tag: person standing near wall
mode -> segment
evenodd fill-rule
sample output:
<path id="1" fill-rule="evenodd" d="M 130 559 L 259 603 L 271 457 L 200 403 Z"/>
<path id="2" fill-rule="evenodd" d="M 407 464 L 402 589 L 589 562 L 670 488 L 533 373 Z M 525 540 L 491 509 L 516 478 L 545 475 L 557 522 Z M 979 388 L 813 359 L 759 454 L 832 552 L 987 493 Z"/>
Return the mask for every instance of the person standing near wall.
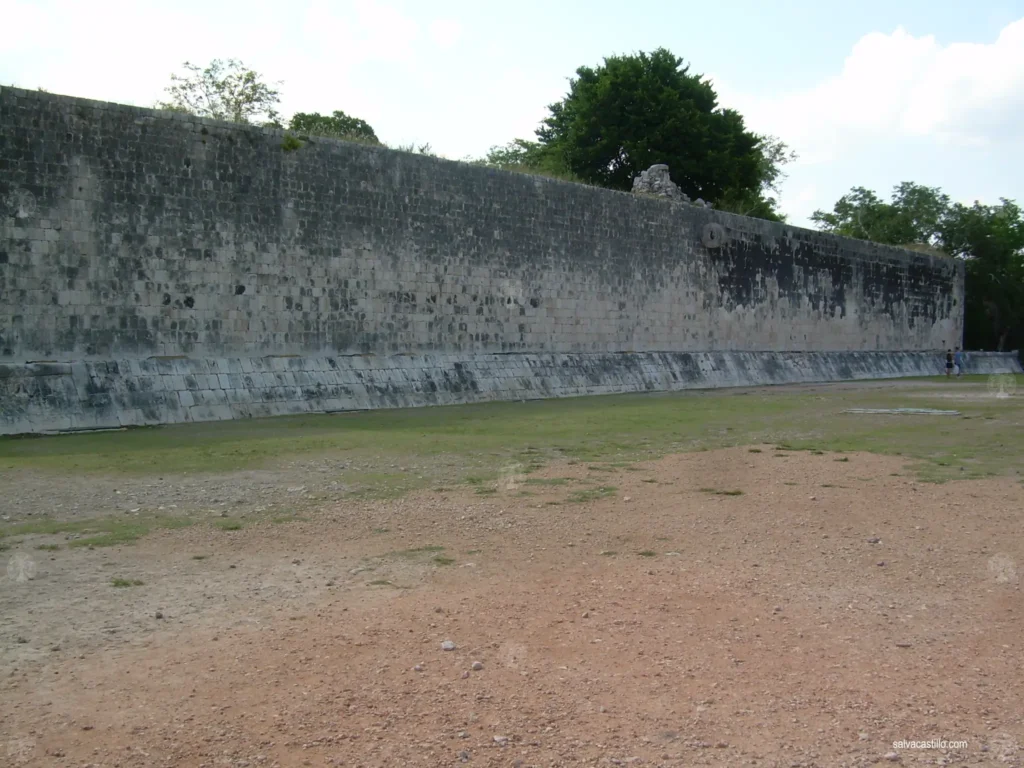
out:
<path id="1" fill-rule="evenodd" d="M 954 356 L 954 363 L 956 370 L 956 376 L 959 378 L 964 373 L 964 352 L 957 347 Z"/>
<path id="2" fill-rule="evenodd" d="M 946 357 L 945 372 L 946 376 L 950 378 L 954 363 L 954 358 L 951 350 L 947 349 Z"/>

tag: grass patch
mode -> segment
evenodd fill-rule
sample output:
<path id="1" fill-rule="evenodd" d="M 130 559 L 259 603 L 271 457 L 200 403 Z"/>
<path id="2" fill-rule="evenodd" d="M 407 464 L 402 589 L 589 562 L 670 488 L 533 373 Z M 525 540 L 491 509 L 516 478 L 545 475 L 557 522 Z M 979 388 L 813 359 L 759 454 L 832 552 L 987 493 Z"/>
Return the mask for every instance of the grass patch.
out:
<path id="1" fill-rule="evenodd" d="M 386 500 L 400 497 L 411 491 L 424 487 L 429 484 L 427 478 L 420 478 L 408 472 L 350 471 L 344 475 L 345 483 L 351 487 L 350 496 L 361 499 L 372 500 Z"/>
<path id="2" fill-rule="evenodd" d="M 118 518 L 110 517 L 86 520 L 66 521 L 43 519 L 11 525 L 0 531 L 0 536 L 23 535 L 61 535 L 76 534 L 81 537 L 68 542 L 68 547 L 106 547 L 132 543 L 153 530 L 182 528 L 192 524 L 190 520 L 179 518 L 156 517 L 148 518 Z"/>
<path id="3" fill-rule="evenodd" d="M 216 521 L 215 526 L 221 530 L 226 531 L 235 531 L 240 530 L 244 527 L 243 523 L 239 521 L 226 520 L 224 521 Z"/>
<path id="4" fill-rule="evenodd" d="M 716 495 L 729 496 L 739 496 L 744 494 L 744 490 L 723 490 L 711 488 L 699 488 L 700 492 Z"/>
<path id="5" fill-rule="evenodd" d="M 114 578 L 111 582 L 112 586 L 116 588 L 126 588 L 130 587 L 143 586 L 144 582 L 137 579 L 132 579 Z"/>
<path id="6" fill-rule="evenodd" d="M 373 529 L 372 533 L 379 535 L 388 533 L 390 529 L 385 527 L 380 527 L 382 528 L 377 528 Z"/>
<path id="7" fill-rule="evenodd" d="M 588 502 L 610 497 L 618 490 L 615 486 L 601 486 L 599 487 L 586 489 L 574 492 L 569 495 L 568 500 L 575 503 L 579 503 Z"/>
<path id="8" fill-rule="evenodd" d="M 612 466 L 588 465 L 587 470 L 591 471 L 610 472 L 614 472 L 616 468 Z"/>
<path id="9" fill-rule="evenodd" d="M 747 450 L 749 451 L 747 452 L 754 453 L 763 453 L 762 449 L 756 448 L 751 448 Z"/>
<path id="10" fill-rule="evenodd" d="M 443 566 L 449 566 L 455 563 L 455 561 L 453 558 L 442 555 L 438 555 L 432 558 L 432 560 L 436 565 Z"/>
<path id="11" fill-rule="evenodd" d="M 37 550 L 46 551 L 56 551 L 60 550 L 60 546 L 56 544 L 41 544 L 35 547 Z"/>
<path id="12" fill-rule="evenodd" d="M 485 496 L 490 495 L 494 495 L 498 493 L 498 489 L 494 487 L 488 486 L 476 487 L 475 494 Z"/>
<path id="13" fill-rule="evenodd" d="M 619 553 L 617 551 L 607 550 L 599 552 L 601 553 L 598 555 L 612 557 L 610 556 L 615 556 Z"/>
<path id="14" fill-rule="evenodd" d="M 834 461 L 839 462 L 849 462 L 849 458 L 847 457 L 842 457 L 834 459 Z"/>
<path id="15" fill-rule="evenodd" d="M 570 478 L 556 477 L 558 478 L 528 478 L 523 482 L 528 485 L 561 486 L 569 483 L 573 480 Z"/>
<path id="16" fill-rule="evenodd" d="M 657 553 L 653 551 L 649 550 L 643 550 L 637 553 L 640 557 L 655 557 Z"/>
<path id="17" fill-rule="evenodd" d="M 209 557 L 206 555 L 193 555 L 192 558 L 194 560 L 199 561 L 207 559 Z"/>
<path id="18" fill-rule="evenodd" d="M 10 472 L 27 469 L 63 475 L 89 473 L 164 477 L 277 467 L 306 458 L 329 456 L 346 462 L 337 479 L 363 496 L 394 497 L 415 488 L 455 483 L 467 473 L 480 478 L 497 476 L 502 468 L 528 454 L 531 466 L 564 459 L 589 465 L 651 460 L 667 454 L 717 448 L 772 444 L 789 451 L 866 452 L 904 457 L 919 476 L 936 480 L 1012 473 L 1024 452 L 1024 398 L 987 399 L 987 376 L 951 382 L 937 376 L 910 391 L 894 380 L 885 388 L 833 391 L 825 387 L 814 397 L 788 387 L 757 389 L 742 397 L 725 391 L 632 394 L 363 412 L 185 424 L 111 432 L 23 438 L 0 437 L 0 465 Z M 971 419 L 951 421 L 945 417 L 842 413 L 847 408 L 949 407 L 947 393 L 982 394 L 982 399 L 957 402 L 958 410 Z M 416 471 L 367 473 L 366 468 L 404 466 L 418 466 Z M 1017 386 L 1024 389 L 1024 376 L 1016 376 Z"/>

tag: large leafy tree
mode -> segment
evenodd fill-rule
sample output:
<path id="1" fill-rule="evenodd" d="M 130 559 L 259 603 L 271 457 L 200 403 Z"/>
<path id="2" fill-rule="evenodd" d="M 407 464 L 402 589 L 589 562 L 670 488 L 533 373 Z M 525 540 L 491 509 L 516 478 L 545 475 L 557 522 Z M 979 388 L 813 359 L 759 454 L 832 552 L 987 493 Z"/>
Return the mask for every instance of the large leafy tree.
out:
<path id="1" fill-rule="evenodd" d="M 1024 347 L 1024 214 L 1015 202 L 1003 199 L 998 205 L 975 205 L 952 204 L 949 197 L 938 189 L 906 182 L 896 187 L 889 202 L 863 187 L 854 188 L 836 203 L 831 211 L 817 211 L 811 216 L 821 229 L 837 234 L 889 244 L 924 248 L 964 260 L 966 277 L 965 345 L 972 348 L 1005 350 Z"/>
<path id="2" fill-rule="evenodd" d="M 600 67 L 579 67 L 564 100 L 549 106 L 550 114 L 536 132 L 547 162 L 561 166 L 584 181 L 613 189 L 630 190 L 634 178 L 656 162 L 668 164 L 673 181 L 688 195 L 747 213 L 773 213 L 774 205 L 763 194 L 779 181 L 781 165 L 793 157 L 783 143 L 748 131 L 739 112 L 720 108 L 713 86 L 700 75 L 692 74 L 680 59 L 662 47 L 653 52 L 606 58 Z"/>
<path id="3" fill-rule="evenodd" d="M 171 84 L 166 89 L 169 99 L 157 104 L 158 108 L 190 113 L 201 117 L 247 124 L 257 122 L 277 124 L 278 116 L 276 109 L 280 99 L 279 91 L 272 84 L 266 83 L 260 74 L 244 66 L 240 61 L 233 59 L 226 60 L 214 59 L 205 69 L 186 61 L 183 66 L 187 74 L 171 74 Z"/>
<path id="4" fill-rule="evenodd" d="M 965 343 L 971 346 L 993 347 L 999 350 L 1011 348 L 1024 349 L 1024 219 L 1019 205 L 1003 198 L 998 205 L 988 206 L 977 203 L 969 207 L 958 203 L 950 209 L 942 228 L 941 240 L 944 249 L 952 255 L 967 259 L 966 272 Z"/>
<path id="5" fill-rule="evenodd" d="M 935 245 L 940 238 L 941 225 L 949 211 L 950 199 L 937 188 L 931 188 L 905 181 L 895 188 L 890 202 L 883 201 L 875 192 L 861 187 L 855 187 L 837 201 L 831 212 L 815 211 L 811 218 L 821 229 L 840 235 L 895 245 L 919 244 Z"/>
<path id="6" fill-rule="evenodd" d="M 291 117 L 288 128 L 294 132 L 327 137 L 355 139 L 375 143 L 380 143 L 372 127 L 362 119 L 350 116 L 342 111 L 338 110 L 329 115 L 322 115 L 318 113 L 297 113 Z"/>

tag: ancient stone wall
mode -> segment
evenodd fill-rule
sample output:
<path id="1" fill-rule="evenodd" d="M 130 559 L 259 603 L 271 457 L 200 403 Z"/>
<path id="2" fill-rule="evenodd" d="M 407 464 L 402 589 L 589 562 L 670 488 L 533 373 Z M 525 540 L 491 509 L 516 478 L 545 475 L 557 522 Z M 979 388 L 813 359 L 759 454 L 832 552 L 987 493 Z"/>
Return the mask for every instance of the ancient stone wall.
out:
<path id="1" fill-rule="evenodd" d="M 960 342 L 963 291 L 962 268 L 953 261 L 669 202 L 355 144 L 317 139 L 289 152 L 280 132 L 215 123 L 175 114 L 4 88 L 0 102 L 0 361 L 101 359 L 161 356 L 212 357 L 281 354 L 681 351 L 744 350 L 918 350 L 951 347 Z"/>
<path id="2" fill-rule="evenodd" d="M 929 370 L 938 350 L 960 344 L 964 282 L 960 262 L 732 215 L 678 199 L 657 199 L 671 188 L 663 168 L 647 172 L 634 195 L 334 140 L 285 141 L 285 132 L 213 122 L 182 115 L 2 87 L 0 94 L 0 433 L 494 398 L 712 386 L 891 375 Z"/>

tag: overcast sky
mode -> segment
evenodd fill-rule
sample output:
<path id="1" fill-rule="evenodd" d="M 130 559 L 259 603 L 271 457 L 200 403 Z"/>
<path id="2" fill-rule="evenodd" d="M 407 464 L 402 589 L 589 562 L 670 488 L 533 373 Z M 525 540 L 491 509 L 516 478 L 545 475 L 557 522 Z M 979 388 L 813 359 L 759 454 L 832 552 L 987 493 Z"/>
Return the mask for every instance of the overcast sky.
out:
<path id="1" fill-rule="evenodd" d="M 577 66 L 599 64 L 603 56 L 667 47 L 714 81 L 722 105 L 740 110 L 753 130 L 779 136 L 800 154 L 783 189 L 782 208 L 795 224 L 805 225 L 815 208 L 828 207 L 854 184 L 886 194 L 904 179 L 942 188 L 956 200 L 996 203 L 1001 196 L 1024 202 L 1024 0 L 860 0 L 856 3 L 815 0 L 629 0 L 563 0 L 500 2 L 485 0 L 289 0 L 192 0 L 123 2 L 44 0 L 0 0 L 0 83 L 150 107 L 185 59 L 204 65 L 214 58 L 237 58 L 282 86 L 282 113 L 343 110 L 368 121 L 384 141 L 428 143 L 451 159 L 479 155 L 516 137 L 531 138 L 548 105 L 562 97 Z"/>

